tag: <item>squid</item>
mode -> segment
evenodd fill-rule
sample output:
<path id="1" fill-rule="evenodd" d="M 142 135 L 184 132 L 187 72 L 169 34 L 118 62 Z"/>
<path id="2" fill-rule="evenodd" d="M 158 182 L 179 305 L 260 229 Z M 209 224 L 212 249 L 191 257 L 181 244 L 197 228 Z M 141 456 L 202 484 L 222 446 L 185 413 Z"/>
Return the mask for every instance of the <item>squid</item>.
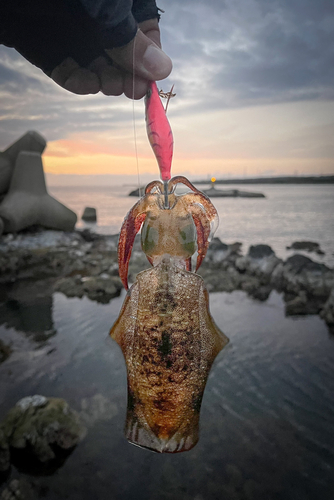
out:
<path id="1" fill-rule="evenodd" d="M 171 145 L 171 135 L 165 121 L 167 117 L 162 117 L 165 127 L 160 127 L 158 134 L 151 134 L 151 144 L 156 153 L 162 180 L 149 183 L 146 187 L 144 196 L 134 205 L 125 218 L 121 229 L 118 247 L 119 274 L 127 294 L 118 318 L 111 329 L 110 335 L 121 347 L 127 366 L 128 400 L 125 433 L 129 442 L 159 453 L 175 453 L 189 450 L 198 442 L 200 408 L 209 371 L 216 356 L 227 344 L 228 340 L 215 323 L 209 311 L 209 297 L 203 279 L 196 273 L 206 255 L 209 243 L 218 223 L 217 211 L 209 199 L 181 175 L 170 179 Z M 135 236 L 141 230 L 141 247 L 152 267 L 138 274 L 134 284 L 128 288 L 128 268 Z M 156 113 L 149 112 L 148 130 L 150 133 L 156 120 L 161 121 L 155 107 L 162 106 L 155 83 L 152 81 L 150 97 L 159 98 L 153 108 Z M 175 189 L 180 182 L 190 190 L 181 196 L 176 194 Z M 195 272 L 192 272 L 192 256 L 197 252 Z"/>

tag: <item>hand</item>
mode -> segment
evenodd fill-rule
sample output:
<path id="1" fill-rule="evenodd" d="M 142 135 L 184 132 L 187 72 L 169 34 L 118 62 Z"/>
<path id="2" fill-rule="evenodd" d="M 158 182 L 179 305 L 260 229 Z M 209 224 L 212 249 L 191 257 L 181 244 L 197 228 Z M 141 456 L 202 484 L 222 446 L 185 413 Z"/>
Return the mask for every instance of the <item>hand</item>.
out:
<path id="1" fill-rule="evenodd" d="M 66 59 L 52 71 L 50 76 L 58 85 L 71 92 L 78 94 L 95 94 L 100 91 L 106 95 L 112 95 L 117 96 L 123 93 L 129 98 L 141 99 L 146 93 L 149 80 L 160 80 L 166 78 L 172 70 L 172 63 L 170 59 L 161 49 L 159 24 L 157 19 L 150 19 L 139 24 L 139 29 L 135 38 L 125 46 L 106 51 L 106 56 L 102 55 L 97 58 L 86 68 L 81 66 L 70 57 Z M 133 64 L 136 76 L 133 79 Z"/>

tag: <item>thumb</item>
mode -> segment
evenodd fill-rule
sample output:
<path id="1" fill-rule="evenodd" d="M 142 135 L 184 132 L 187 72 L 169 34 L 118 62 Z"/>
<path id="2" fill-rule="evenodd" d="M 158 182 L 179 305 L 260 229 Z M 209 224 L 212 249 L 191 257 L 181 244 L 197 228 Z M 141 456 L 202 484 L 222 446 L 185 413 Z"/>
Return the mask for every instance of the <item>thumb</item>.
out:
<path id="1" fill-rule="evenodd" d="M 110 50 L 106 50 L 107 53 L 112 59 L 116 63 L 122 68 L 131 73 L 135 72 L 136 75 L 148 80 L 161 80 L 167 77 L 170 73 L 172 69 L 172 62 L 170 58 L 149 38 L 139 29 L 134 39 L 128 44 L 122 47 L 115 48 Z"/>

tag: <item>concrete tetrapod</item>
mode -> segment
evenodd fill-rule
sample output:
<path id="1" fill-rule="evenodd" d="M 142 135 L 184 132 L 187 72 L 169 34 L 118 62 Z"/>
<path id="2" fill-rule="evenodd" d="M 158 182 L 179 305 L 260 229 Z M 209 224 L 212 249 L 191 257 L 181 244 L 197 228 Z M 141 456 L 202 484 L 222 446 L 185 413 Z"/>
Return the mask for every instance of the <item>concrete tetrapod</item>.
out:
<path id="1" fill-rule="evenodd" d="M 24 151 L 19 153 L 15 166 L 8 193 L 0 206 L 0 216 L 4 225 L 4 232 L 16 232 L 33 225 L 40 225 L 49 228 L 67 231 L 73 230 L 77 219 L 76 214 L 52 197 L 47 193 L 41 155 L 35 152 Z"/>
<path id="2" fill-rule="evenodd" d="M 4 151 L 0 153 L 0 194 L 3 194 L 7 192 L 9 188 L 11 178 L 18 155 L 22 151 L 33 151 L 42 154 L 46 146 L 46 140 L 41 135 L 34 131 L 29 131 Z"/>

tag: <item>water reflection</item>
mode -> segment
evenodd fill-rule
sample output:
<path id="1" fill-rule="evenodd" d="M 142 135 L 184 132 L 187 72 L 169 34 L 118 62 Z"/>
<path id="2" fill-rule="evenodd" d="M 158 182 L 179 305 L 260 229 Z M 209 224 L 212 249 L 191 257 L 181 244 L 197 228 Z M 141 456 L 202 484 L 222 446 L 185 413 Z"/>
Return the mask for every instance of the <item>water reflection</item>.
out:
<path id="1" fill-rule="evenodd" d="M 114 299 L 107 305 L 98 304 L 87 299 L 68 299 L 60 294 L 54 294 L 52 303 L 47 308 L 57 334 L 37 348 L 31 336 L 23 346 L 24 352 L 15 351 L 0 367 L 0 383 L 1 387 L 0 416 L 21 397 L 34 393 L 63 397 L 78 411 L 89 428 L 87 436 L 66 460 L 54 475 L 34 477 L 33 481 L 44 491 L 46 500 L 54 500 L 70 496 L 72 500 L 110 499 L 181 500 L 252 500 L 272 499 L 279 500 L 333 500 L 334 478 L 332 472 L 334 465 L 333 426 L 334 404 L 334 345 L 321 318 L 313 316 L 298 318 L 285 317 L 283 300 L 275 291 L 265 303 L 256 302 L 241 292 L 211 294 L 210 304 L 213 317 L 219 326 L 231 340 L 231 348 L 217 358 L 209 378 L 202 405 L 200 442 L 192 451 L 174 456 L 153 454 L 128 444 L 122 434 L 126 409 L 126 371 L 120 349 L 115 342 L 106 342 L 109 329 L 119 312 L 124 296 Z M 2 325 L 0 331 L 15 338 L 15 330 L 7 331 Z"/>
<path id="2" fill-rule="evenodd" d="M 1 299 L 0 308 L 0 324 L 4 325 L 8 328 L 14 328 L 16 331 L 23 332 L 33 337 L 36 342 L 44 342 L 49 338 L 56 334 L 52 316 L 53 303 L 52 288 L 50 282 L 46 281 L 26 281 L 22 280 L 12 284 L 1 285 L 0 295 Z"/>

